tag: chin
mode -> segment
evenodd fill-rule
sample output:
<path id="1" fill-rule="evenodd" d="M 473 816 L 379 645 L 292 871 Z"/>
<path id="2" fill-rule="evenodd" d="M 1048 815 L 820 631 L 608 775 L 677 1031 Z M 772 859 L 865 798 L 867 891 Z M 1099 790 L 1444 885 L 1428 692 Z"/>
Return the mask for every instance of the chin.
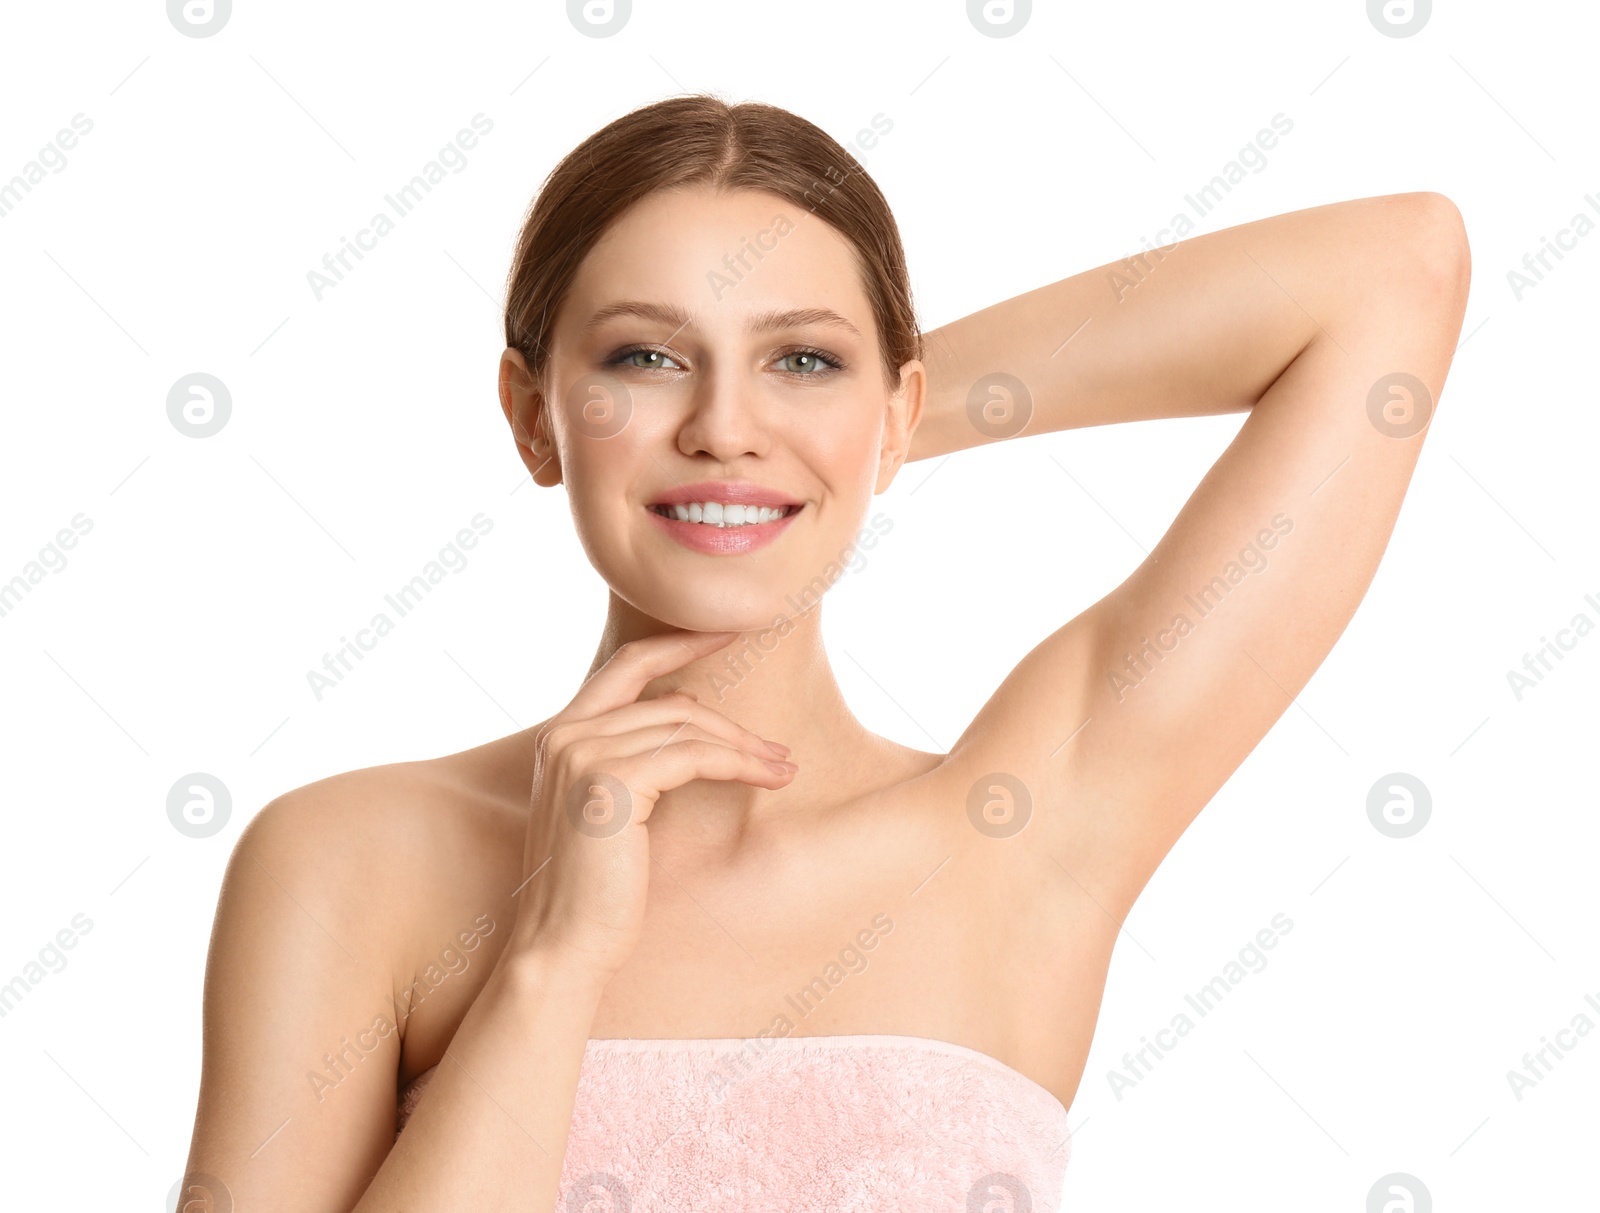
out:
<path id="1" fill-rule="evenodd" d="M 782 595 L 768 592 L 736 594 L 732 601 L 727 594 L 714 599 L 704 594 L 665 596 L 656 586 L 637 596 L 618 586 L 617 593 L 637 611 L 670 627 L 703 632 L 731 631 L 744 633 L 767 631 L 776 627 L 787 634 L 794 617 L 815 604 L 811 601 L 789 602 Z"/>

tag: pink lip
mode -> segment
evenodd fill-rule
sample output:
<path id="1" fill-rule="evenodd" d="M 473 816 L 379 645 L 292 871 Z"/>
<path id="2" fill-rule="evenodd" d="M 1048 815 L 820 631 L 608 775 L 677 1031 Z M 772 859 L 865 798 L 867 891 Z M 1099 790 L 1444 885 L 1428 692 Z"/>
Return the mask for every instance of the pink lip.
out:
<path id="1" fill-rule="evenodd" d="M 800 505 L 799 501 L 783 493 L 748 481 L 738 480 L 701 481 L 678 486 L 656 498 L 651 504 L 660 505 L 673 505 L 712 501 L 732 504 L 777 507 Z"/>
<path id="2" fill-rule="evenodd" d="M 801 513 L 800 509 L 767 523 L 723 527 L 669 518 L 647 507 L 646 512 L 651 521 L 682 546 L 698 552 L 710 554 L 740 554 L 756 550 L 770 544 Z M 715 496 L 691 497 L 686 500 L 729 500 Z M 728 504 L 759 504 L 734 501 Z"/>

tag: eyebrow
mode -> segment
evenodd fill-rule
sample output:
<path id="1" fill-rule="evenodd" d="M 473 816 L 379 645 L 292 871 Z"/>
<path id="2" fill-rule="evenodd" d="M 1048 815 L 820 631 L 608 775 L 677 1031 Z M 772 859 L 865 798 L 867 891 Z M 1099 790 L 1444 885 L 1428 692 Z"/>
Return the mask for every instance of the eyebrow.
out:
<path id="1" fill-rule="evenodd" d="M 825 308 L 801 308 L 784 310 L 770 310 L 751 315 L 746 330 L 753 333 L 812 325 L 840 327 L 859 338 L 861 334 L 854 324 L 835 311 Z M 616 317 L 635 316 L 673 326 L 675 334 L 692 324 L 694 317 L 682 308 L 672 304 L 637 301 L 621 301 L 601 307 L 585 323 L 582 330 L 589 331 Z"/>

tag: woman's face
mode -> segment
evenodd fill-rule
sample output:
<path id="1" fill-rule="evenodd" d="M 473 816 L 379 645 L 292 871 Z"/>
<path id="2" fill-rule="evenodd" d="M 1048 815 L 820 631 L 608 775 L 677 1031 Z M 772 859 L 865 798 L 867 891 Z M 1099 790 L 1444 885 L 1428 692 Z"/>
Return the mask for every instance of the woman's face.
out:
<path id="1" fill-rule="evenodd" d="M 849 242 L 803 208 L 763 191 L 720 193 L 703 188 L 655 193 L 626 213 L 588 253 L 555 319 L 540 435 L 530 441 L 539 400 L 517 351 L 507 351 L 502 398 L 527 461 L 541 483 L 565 482 L 579 538 L 591 562 L 624 601 L 668 625 L 702 630 L 756 630 L 806 609 L 845 563 L 873 495 L 886 489 L 904 458 L 923 402 L 922 364 L 907 362 L 894 393 L 885 385 L 879 337 Z M 733 506 L 762 521 L 735 526 Z"/>

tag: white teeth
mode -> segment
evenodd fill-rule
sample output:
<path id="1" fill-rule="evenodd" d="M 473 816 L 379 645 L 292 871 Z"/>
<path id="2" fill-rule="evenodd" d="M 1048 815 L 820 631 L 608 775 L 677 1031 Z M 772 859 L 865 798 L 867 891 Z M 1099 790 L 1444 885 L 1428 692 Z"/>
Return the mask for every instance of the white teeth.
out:
<path id="1" fill-rule="evenodd" d="M 658 512 L 663 512 L 679 520 L 726 527 L 767 523 L 783 517 L 788 513 L 787 508 L 723 503 L 712 501 L 657 507 Z"/>

